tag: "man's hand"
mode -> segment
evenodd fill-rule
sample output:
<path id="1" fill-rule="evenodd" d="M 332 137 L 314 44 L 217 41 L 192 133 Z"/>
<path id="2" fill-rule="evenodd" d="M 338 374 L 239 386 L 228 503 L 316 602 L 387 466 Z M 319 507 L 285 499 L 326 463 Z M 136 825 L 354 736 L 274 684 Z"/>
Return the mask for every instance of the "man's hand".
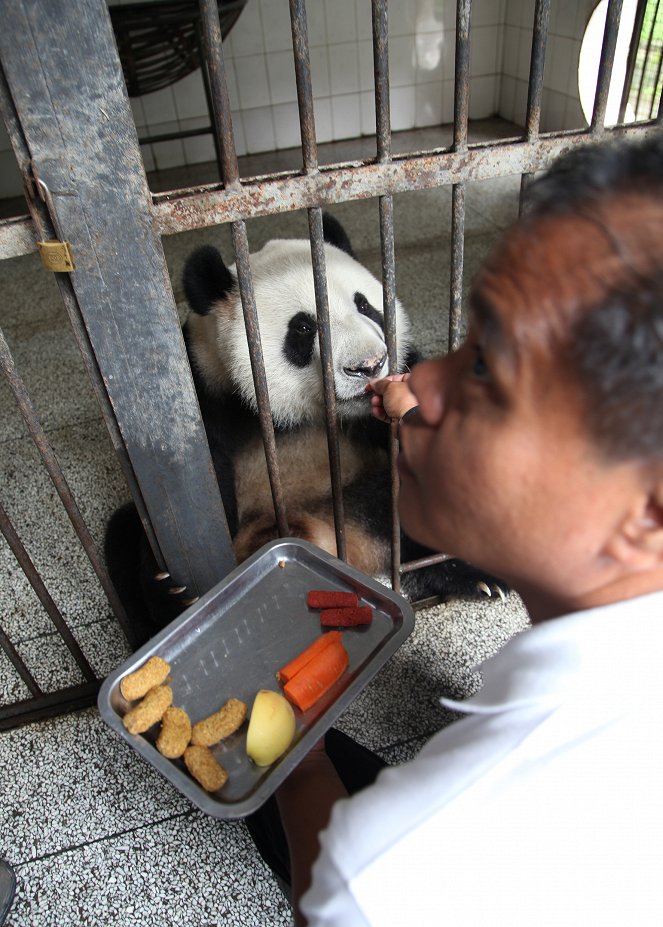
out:
<path id="1" fill-rule="evenodd" d="M 371 401 L 371 410 L 373 415 L 380 420 L 387 423 L 399 419 L 410 409 L 417 405 L 417 401 L 407 384 L 410 374 L 408 373 L 392 375 L 368 384 L 365 390 L 372 392 Z"/>

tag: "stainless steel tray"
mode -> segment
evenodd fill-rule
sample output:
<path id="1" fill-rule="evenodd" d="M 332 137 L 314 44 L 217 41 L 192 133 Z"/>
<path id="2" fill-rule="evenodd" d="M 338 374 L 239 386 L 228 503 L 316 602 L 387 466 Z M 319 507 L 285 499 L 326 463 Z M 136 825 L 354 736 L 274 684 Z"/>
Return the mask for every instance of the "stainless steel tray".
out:
<path id="1" fill-rule="evenodd" d="M 390 589 L 303 540 L 286 538 L 265 545 L 116 669 L 103 682 L 97 701 L 102 718 L 201 810 L 217 818 L 239 818 L 257 810 L 412 632 L 415 614 L 407 601 Z M 246 723 L 232 736 L 211 749 L 230 775 L 227 784 L 216 793 L 207 793 L 189 775 L 182 761 L 165 759 L 155 748 L 158 724 L 143 735 L 130 735 L 121 721 L 129 706 L 119 691 L 119 680 L 156 653 L 172 666 L 168 682 L 173 691 L 173 704 L 186 710 L 194 723 L 217 710 L 230 696 L 246 701 L 250 713 L 255 694 L 261 687 L 280 691 L 275 672 L 321 634 L 319 613 L 307 607 L 306 594 L 311 589 L 351 590 L 375 610 L 371 625 L 343 631 L 343 641 L 349 656 L 349 667 L 332 689 L 314 707 L 303 713 L 296 709 L 296 734 L 292 745 L 283 757 L 269 768 L 258 768 L 246 757 Z"/>

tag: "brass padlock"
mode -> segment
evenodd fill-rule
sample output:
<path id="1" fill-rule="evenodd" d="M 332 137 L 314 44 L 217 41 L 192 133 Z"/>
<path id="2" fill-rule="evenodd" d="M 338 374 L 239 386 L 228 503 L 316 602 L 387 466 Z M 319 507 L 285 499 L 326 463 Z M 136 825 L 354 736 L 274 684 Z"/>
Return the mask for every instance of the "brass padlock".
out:
<path id="1" fill-rule="evenodd" d="M 53 241 L 41 241 L 37 243 L 43 266 L 48 270 L 52 272 L 69 272 L 74 270 L 75 266 L 72 252 L 69 243 L 65 241 L 51 240 Z"/>

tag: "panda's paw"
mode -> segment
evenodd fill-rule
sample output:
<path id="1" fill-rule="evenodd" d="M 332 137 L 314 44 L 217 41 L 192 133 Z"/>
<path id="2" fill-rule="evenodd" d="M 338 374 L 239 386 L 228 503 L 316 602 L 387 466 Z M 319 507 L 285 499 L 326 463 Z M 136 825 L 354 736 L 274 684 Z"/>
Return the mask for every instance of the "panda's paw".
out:
<path id="1" fill-rule="evenodd" d="M 483 580 L 479 580 L 476 585 L 476 591 L 481 595 L 492 598 L 498 599 L 504 603 L 506 600 L 506 591 L 497 583 L 493 582 L 490 584 Z"/>
<path id="2" fill-rule="evenodd" d="M 161 601 L 167 612 L 177 614 L 196 602 L 200 597 L 196 594 L 192 595 L 189 591 L 186 586 L 177 584 L 168 571 L 159 571 L 153 574 L 152 581 L 155 597 Z"/>

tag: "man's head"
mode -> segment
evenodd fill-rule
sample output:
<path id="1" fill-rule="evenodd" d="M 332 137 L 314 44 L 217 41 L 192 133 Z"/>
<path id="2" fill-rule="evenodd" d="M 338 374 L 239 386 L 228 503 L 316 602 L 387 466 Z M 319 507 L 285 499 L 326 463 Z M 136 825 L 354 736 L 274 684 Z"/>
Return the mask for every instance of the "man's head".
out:
<path id="1" fill-rule="evenodd" d="M 402 430 L 401 515 L 405 529 L 417 539 L 475 563 L 512 583 L 540 616 L 631 595 L 663 582 L 663 141 L 660 137 L 641 145 L 581 148 L 562 159 L 530 189 L 530 207 L 489 258 L 473 283 L 469 335 L 457 353 L 416 367 L 410 382 L 420 404 L 420 425 Z"/>

